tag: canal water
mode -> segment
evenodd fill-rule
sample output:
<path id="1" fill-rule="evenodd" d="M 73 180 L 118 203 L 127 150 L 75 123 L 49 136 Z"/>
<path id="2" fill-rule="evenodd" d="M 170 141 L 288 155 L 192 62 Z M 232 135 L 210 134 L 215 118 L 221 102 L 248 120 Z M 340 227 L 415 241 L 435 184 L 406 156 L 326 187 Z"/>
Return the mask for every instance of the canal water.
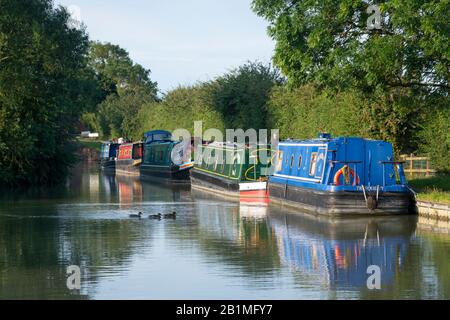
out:
<path id="1" fill-rule="evenodd" d="M 422 230 L 415 217 L 366 218 L 352 219 L 320 219 L 273 206 L 266 207 L 233 202 L 190 191 L 190 188 L 172 188 L 141 182 L 132 178 L 101 174 L 95 166 L 82 165 L 75 170 L 72 177 L 65 186 L 51 190 L 16 192 L 3 191 L 0 200 L 0 299 L 290 299 L 450 299 L 450 235 Z M 69 290 L 67 286 L 67 268 L 72 265 L 79 266 L 81 271 L 81 290 Z M 381 289 L 369 290 L 367 284 L 369 266 L 378 266 Z M 177 211 L 176 219 L 149 220 L 147 215 Z M 143 220 L 130 219 L 128 214 L 144 212 Z"/>

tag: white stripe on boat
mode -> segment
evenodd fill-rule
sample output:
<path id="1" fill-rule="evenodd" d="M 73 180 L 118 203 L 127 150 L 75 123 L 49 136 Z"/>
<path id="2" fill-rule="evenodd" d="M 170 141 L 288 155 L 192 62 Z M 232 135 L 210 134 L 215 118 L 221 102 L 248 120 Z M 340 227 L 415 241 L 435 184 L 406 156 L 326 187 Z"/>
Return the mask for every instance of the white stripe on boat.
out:
<path id="1" fill-rule="evenodd" d="M 324 144 L 316 144 L 298 143 L 279 143 L 279 146 L 291 146 L 308 147 L 325 147 L 328 145 Z"/>
<path id="2" fill-rule="evenodd" d="M 266 190 L 267 188 L 267 182 L 248 182 L 246 183 L 240 183 L 239 186 L 240 191 Z"/>
<path id="3" fill-rule="evenodd" d="M 319 182 L 322 180 L 320 179 L 308 178 L 298 177 L 286 175 L 278 174 L 274 174 L 275 177 L 278 177 L 287 179 L 291 179 L 303 181 L 314 182 Z"/>

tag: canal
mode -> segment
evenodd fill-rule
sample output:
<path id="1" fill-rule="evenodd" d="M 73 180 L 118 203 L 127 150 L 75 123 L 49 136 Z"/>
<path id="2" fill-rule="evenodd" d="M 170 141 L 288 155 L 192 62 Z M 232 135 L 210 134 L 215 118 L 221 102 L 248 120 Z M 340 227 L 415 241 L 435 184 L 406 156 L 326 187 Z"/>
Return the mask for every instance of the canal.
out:
<path id="1" fill-rule="evenodd" d="M 0 299 L 299 299 L 450 299 L 450 234 L 421 230 L 416 217 L 402 217 L 339 219 L 332 220 L 293 213 L 275 206 L 264 207 L 232 202 L 191 191 L 187 188 L 171 188 L 138 181 L 132 178 L 101 174 L 96 167 L 84 164 L 77 168 L 65 186 L 50 190 L 36 190 L 24 192 L 3 191 L 0 200 Z M 79 266 L 81 273 L 81 290 L 69 290 L 67 286 L 67 268 L 72 265 Z M 367 273 L 369 266 L 377 266 L 380 271 L 381 289 L 369 290 L 367 280 L 371 274 Z M 176 219 L 150 220 L 148 214 L 177 212 Z M 128 218 L 139 211 L 145 212 L 142 220 Z"/>

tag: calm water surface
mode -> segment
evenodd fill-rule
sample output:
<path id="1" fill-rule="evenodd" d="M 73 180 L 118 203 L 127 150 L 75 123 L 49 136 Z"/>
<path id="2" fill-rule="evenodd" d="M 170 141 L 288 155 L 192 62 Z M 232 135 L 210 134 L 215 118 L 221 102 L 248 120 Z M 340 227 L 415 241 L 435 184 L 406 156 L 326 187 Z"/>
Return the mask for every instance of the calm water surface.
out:
<path id="1" fill-rule="evenodd" d="M 96 167 L 82 166 L 76 170 L 66 186 L 51 191 L 3 192 L 0 201 L 0 299 L 36 298 L 49 299 L 432 299 L 450 299 L 450 235 L 423 231 L 415 218 L 408 217 L 348 219 L 331 220 L 293 213 L 275 206 L 259 207 L 231 202 L 192 192 L 187 188 L 171 188 L 137 181 L 131 178 L 100 174 Z M 80 265 L 82 274 L 81 290 L 73 292 L 66 287 L 66 268 L 71 265 Z M 381 268 L 382 289 L 378 291 L 367 290 L 367 267 L 375 264 Z M 177 211 L 177 220 L 147 220 L 148 214 L 167 213 Z M 129 214 L 143 211 L 146 216 L 141 220 L 130 219 Z"/>

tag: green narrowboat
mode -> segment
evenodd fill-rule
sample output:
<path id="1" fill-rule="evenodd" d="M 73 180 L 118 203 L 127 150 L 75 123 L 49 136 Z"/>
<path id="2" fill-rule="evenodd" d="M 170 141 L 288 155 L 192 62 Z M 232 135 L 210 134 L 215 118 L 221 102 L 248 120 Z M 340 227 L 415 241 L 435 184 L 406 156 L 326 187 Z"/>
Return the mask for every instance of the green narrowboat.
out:
<path id="1" fill-rule="evenodd" d="M 145 133 L 145 139 L 143 157 L 143 161 L 140 168 L 141 178 L 154 181 L 166 183 L 188 184 L 190 177 L 189 172 L 193 165 L 193 161 L 191 161 L 191 145 L 190 141 L 172 141 L 170 132 L 162 131 L 158 130 Z"/>
<path id="2" fill-rule="evenodd" d="M 216 142 L 206 145 L 198 146 L 196 150 L 195 161 L 194 167 L 191 173 L 191 180 L 192 188 L 214 193 L 215 194 L 229 197 L 238 198 L 243 202 L 268 202 L 267 181 L 275 154 L 268 145 L 259 145 L 255 148 L 251 148 L 246 145 L 233 143 Z M 265 159 L 262 159 L 261 155 L 265 155 Z"/>

